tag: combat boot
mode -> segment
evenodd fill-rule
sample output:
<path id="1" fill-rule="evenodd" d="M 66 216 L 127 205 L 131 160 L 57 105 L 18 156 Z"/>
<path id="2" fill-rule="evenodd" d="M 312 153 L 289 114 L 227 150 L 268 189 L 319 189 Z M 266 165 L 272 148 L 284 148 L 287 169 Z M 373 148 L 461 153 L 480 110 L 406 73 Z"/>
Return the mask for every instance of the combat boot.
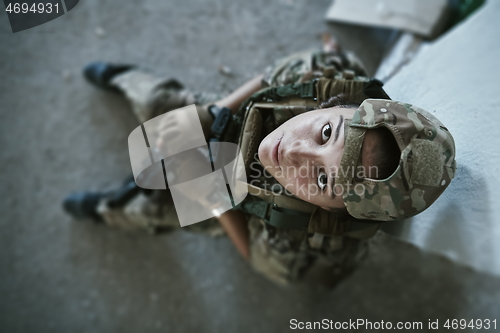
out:
<path id="1" fill-rule="evenodd" d="M 88 218 L 92 219 L 96 221 L 101 221 L 100 215 L 97 212 L 97 207 L 100 201 L 106 194 L 99 192 L 74 192 L 67 196 L 63 201 L 63 208 L 68 214 L 77 219 L 84 219 Z"/>
<path id="2" fill-rule="evenodd" d="M 110 82 L 117 75 L 125 72 L 135 67 L 136 66 L 131 65 L 121 64 L 114 64 L 102 62 L 93 62 L 86 65 L 83 70 L 83 74 L 90 83 L 98 88 L 103 89 L 108 91 L 112 91 L 121 93 L 123 92 Z"/>

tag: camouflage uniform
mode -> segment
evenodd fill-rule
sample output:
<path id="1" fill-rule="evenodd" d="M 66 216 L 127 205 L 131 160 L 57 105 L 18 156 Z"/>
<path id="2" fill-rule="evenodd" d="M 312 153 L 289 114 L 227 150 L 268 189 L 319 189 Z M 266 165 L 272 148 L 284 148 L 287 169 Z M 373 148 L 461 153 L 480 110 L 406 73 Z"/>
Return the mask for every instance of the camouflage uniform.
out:
<path id="1" fill-rule="evenodd" d="M 352 70 L 356 76 L 366 76 L 366 72 L 360 60 L 351 52 L 328 52 L 304 51 L 289 56 L 276 61 L 265 70 L 263 81 L 263 87 L 270 86 L 282 86 L 287 84 L 302 83 L 324 76 L 324 70 L 328 68 L 333 68 L 340 72 L 345 69 Z"/>
<path id="2" fill-rule="evenodd" d="M 334 185 L 348 189 L 341 192 L 349 215 L 338 224 L 346 226 L 350 223 L 361 224 L 363 220 L 376 221 L 386 221 L 402 219 L 416 215 L 430 206 L 442 193 L 454 177 L 456 168 L 454 140 L 446 127 L 431 114 L 415 106 L 386 99 L 365 99 L 355 113 L 352 119 L 345 119 L 345 145 L 339 170 Z M 332 215 L 321 209 L 317 209 L 310 217 L 308 230 L 287 229 L 288 219 L 279 229 L 273 226 L 272 216 L 267 213 L 261 214 L 267 221 L 253 215 L 249 217 L 249 226 L 251 233 L 251 260 L 254 267 L 275 281 L 284 283 L 311 278 L 318 282 L 330 285 L 350 271 L 362 260 L 366 253 L 366 242 L 348 237 L 330 230 L 323 231 L 327 220 L 314 214 Z M 364 136 L 367 129 L 382 127 L 390 129 L 401 151 L 399 166 L 387 179 L 377 180 L 365 178 L 359 179 L 355 177 Z M 250 116 L 256 108 L 261 110 L 262 124 L 272 124 L 280 110 L 288 101 L 280 102 L 269 101 L 274 106 L 266 115 L 266 103 L 257 103 L 249 109 Z M 276 188 L 271 179 L 267 186 L 269 191 L 279 192 L 282 201 L 287 192 Z M 253 208 L 251 198 L 247 198 L 250 203 L 243 203 L 242 208 L 252 212 L 266 211 Z M 261 170 L 252 166 L 249 170 L 261 175 Z M 258 186 L 264 180 L 269 181 L 269 177 L 262 176 L 262 180 L 257 179 Z M 256 182 L 250 173 L 251 182 Z M 242 133 L 248 128 L 246 124 Z M 271 204 L 277 201 L 268 200 Z"/>
<path id="3" fill-rule="evenodd" d="M 430 113 L 409 104 L 390 100 L 386 97 L 368 98 L 358 95 L 356 88 L 354 100 L 364 100 L 351 119 L 345 119 L 345 145 L 339 170 L 334 184 L 345 189 L 342 194 L 349 216 L 341 224 L 355 218 L 358 224 L 365 219 L 371 221 L 387 221 L 408 218 L 425 210 L 441 195 L 453 179 L 456 169 L 454 140 L 446 127 Z M 251 260 L 254 267 L 275 281 L 284 283 L 312 278 L 316 281 L 331 285 L 355 267 L 366 253 L 366 242 L 321 231 L 322 225 L 314 233 L 311 226 L 314 220 L 324 224 L 325 219 L 313 217 L 315 213 L 331 214 L 317 209 L 310 218 L 308 231 L 293 230 L 273 227 L 270 222 L 251 216 L 249 226 L 251 233 Z M 253 112 L 260 109 L 257 123 L 261 123 L 263 137 L 274 127 L 284 122 L 294 112 L 305 112 L 319 103 L 315 99 L 333 95 L 321 93 L 340 82 L 336 75 L 335 80 L 321 79 L 316 84 L 317 93 L 313 100 L 304 89 L 308 86 L 303 84 L 289 87 L 284 87 L 254 96 L 255 104 L 248 108 L 248 120 Z M 366 130 L 385 127 L 392 133 L 401 151 L 399 166 L 387 179 L 380 180 L 355 178 Z M 293 100 L 297 93 L 308 95 L 307 99 L 301 101 Z M 304 83 L 302 77 L 289 83 Z M 268 186 L 271 192 L 276 185 L 271 182 Z M 240 140 L 240 147 L 248 146 Z M 244 124 L 243 134 L 249 125 Z"/>
<path id="4" fill-rule="evenodd" d="M 277 283 L 283 284 L 305 280 L 330 286 L 353 269 L 366 254 L 366 245 L 364 241 L 338 236 L 319 237 L 315 235 L 311 236 L 307 231 L 287 230 L 272 227 L 255 215 L 247 215 L 250 233 L 250 262 L 255 269 Z M 176 80 L 159 80 L 148 74 L 134 70 L 118 76 L 112 82 L 123 91 L 132 104 L 136 115 L 141 123 L 165 112 L 191 104 L 206 105 L 221 98 L 213 94 L 195 93 L 185 89 Z M 357 75 L 365 75 L 364 68 L 352 53 L 322 52 L 309 51 L 296 54 L 278 61 L 266 69 L 262 83 L 263 87 L 280 86 L 292 83 L 306 82 L 322 76 L 325 68 L 350 69 Z M 172 203 L 169 199 L 167 191 L 158 191 L 149 196 L 141 193 L 121 208 L 109 209 L 104 198 L 98 210 L 107 224 L 129 229 L 144 228 L 153 232 L 161 227 L 178 227 L 179 223 Z M 215 218 L 186 227 L 191 230 L 202 230 L 214 235 L 223 234 L 222 230 Z M 265 132 L 270 132 L 290 117 L 276 117 L 274 122 L 267 122 Z"/>
<path id="5" fill-rule="evenodd" d="M 191 104 L 205 105 L 223 98 L 219 94 L 203 92 L 194 92 L 184 88 L 176 79 L 160 79 L 142 70 L 134 69 L 113 77 L 112 84 L 122 91 L 131 104 L 133 112 L 141 124 L 159 115 Z M 169 191 L 154 191 L 150 193 L 139 193 L 122 207 L 111 208 L 108 204 L 108 198 L 103 198 L 96 209 L 106 224 L 126 230 L 146 230 L 151 233 L 167 229 L 179 228 L 179 222 Z M 212 235 L 220 235 L 224 233 L 217 220 L 213 219 L 186 227 L 187 229 L 206 232 Z"/>

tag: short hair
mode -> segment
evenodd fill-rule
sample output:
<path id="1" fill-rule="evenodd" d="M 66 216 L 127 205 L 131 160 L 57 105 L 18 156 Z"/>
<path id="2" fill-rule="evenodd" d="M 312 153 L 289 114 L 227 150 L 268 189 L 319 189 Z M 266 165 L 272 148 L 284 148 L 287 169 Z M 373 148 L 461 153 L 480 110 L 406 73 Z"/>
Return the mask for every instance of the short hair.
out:
<path id="1" fill-rule="evenodd" d="M 366 130 L 376 133 L 376 140 L 375 147 L 372 152 L 373 159 L 372 162 L 373 166 L 377 168 L 376 177 L 373 178 L 380 180 L 389 178 L 397 168 L 400 162 L 400 158 L 401 152 L 393 134 L 390 130 L 384 127 L 380 127 L 378 128 Z"/>
<path id="2" fill-rule="evenodd" d="M 376 167 L 376 176 L 372 179 L 385 179 L 391 176 L 392 174 L 398 167 L 401 153 L 398 145 L 392 133 L 386 128 L 381 127 L 379 128 L 366 130 L 367 132 L 371 131 L 375 133 L 377 140 L 373 154 L 373 167 Z M 320 103 L 319 108 L 321 109 L 333 107 L 354 108 L 358 108 L 361 103 L 349 100 L 346 97 L 344 93 L 332 97 Z"/>
<path id="3" fill-rule="evenodd" d="M 338 106 L 338 107 L 349 108 L 358 108 L 360 104 L 356 102 L 347 100 L 347 96 L 343 93 L 340 94 L 335 96 L 330 97 L 329 99 L 324 101 L 319 104 L 319 108 L 321 109 L 333 107 Z"/>

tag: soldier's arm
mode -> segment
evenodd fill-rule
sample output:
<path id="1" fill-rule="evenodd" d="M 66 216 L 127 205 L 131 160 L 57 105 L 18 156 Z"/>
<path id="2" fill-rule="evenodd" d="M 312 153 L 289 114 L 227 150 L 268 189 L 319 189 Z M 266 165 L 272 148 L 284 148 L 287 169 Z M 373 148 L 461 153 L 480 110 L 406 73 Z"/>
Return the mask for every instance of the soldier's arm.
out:
<path id="1" fill-rule="evenodd" d="M 229 108 L 233 114 L 237 112 L 241 104 L 250 96 L 261 89 L 261 82 L 264 74 L 261 74 L 252 79 L 241 86 L 228 96 L 214 103 L 214 104 L 220 108 L 225 107 Z M 174 137 L 178 135 L 179 125 L 183 117 L 175 113 L 166 118 L 163 119 L 160 125 L 159 132 L 160 134 L 157 145 L 162 146 L 167 141 L 166 136 Z M 206 108 L 201 107 L 197 107 L 198 115 L 201 122 L 202 128 L 205 135 L 208 139 L 210 137 L 211 127 L 213 122 L 213 118 L 209 113 Z M 171 129 L 170 135 L 165 129 L 167 127 Z M 177 115 L 179 119 L 174 119 Z"/>
<path id="2" fill-rule="evenodd" d="M 253 94 L 261 89 L 261 82 L 264 74 L 261 74 L 252 79 L 241 86 L 232 93 L 226 97 L 220 100 L 215 103 L 218 107 L 226 107 L 230 109 L 233 113 L 237 112 L 241 104 L 249 97 Z"/>
<path id="3" fill-rule="evenodd" d="M 237 112 L 241 104 L 249 97 L 253 94 L 261 89 L 261 82 L 264 75 L 259 75 L 244 84 L 238 88 L 232 93 L 228 96 L 214 103 L 218 108 L 226 107 L 230 109 L 233 114 Z M 198 115 L 202 124 L 202 128 L 208 140 L 210 136 L 211 131 L 211 127 L 213 123 L 213 116 L 208 112 L 207 108 L 199 106 L 197 107 Z"/>
<path id="4" fill-rule="evenodd" d="M 244 258 L 248 260 L 249 256 L 249 236 L 248 223 L 243 213 L 239 210 L 229 210 L 218 217 L 219 221 L 238 251 Z"/>
<path id="5" fill-rule="evenodd" d="M 249 236 L 248 223 L 243 213 L 238 210 L 231 210 L 224 213 L 218 218 L 220 223 L 239 252 L 247 261 L 249 257 Z M 236 113 L 243 102 L 253 94 L 261 89 L 261 82 L 264 75 L 260 75 L 247 82 L 225 98 L 216 102 L 215 105 L 221 108 L 226 107 L 230 109 L 232 113 Z"/>

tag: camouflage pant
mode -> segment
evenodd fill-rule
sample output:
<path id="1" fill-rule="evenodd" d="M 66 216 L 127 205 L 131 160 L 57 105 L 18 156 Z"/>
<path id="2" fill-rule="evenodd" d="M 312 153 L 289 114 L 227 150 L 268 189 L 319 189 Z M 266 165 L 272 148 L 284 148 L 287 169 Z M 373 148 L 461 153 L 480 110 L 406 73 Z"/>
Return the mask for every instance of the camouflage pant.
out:
<path id="1" fill-rule="evenodd" d="M 366 253 L 366 247 L 363 241 L 339 237 L 327 237 L 312 241 L 306 232 L 280 230 L 269 226 L 262 220 L 254 216 L 249 216 L 250 242 L 250 262 L 255 269 L 277 283 L 284 284 L 300 280 L 308 280 L 330 286 L 353 269 Z M 195 93 L 184 88 L 178 81 L 159 79 L 147 73 L 137 70 L 133 70 L 113 78 L 113 83 L 124 92 L 131 103 L 135 114 L 141 123 L 168 111 L 192 104 L 204 105 L 217 101 L 222 96 L 206 93 Z M 171 199 L 166 191 L 156 191 L 149 195 L 141 193 L 128 202 L 124 207 L 111 209 L 104 198 L 99 205 L 98 211 L 108 225 L 116 226 L 126 229 L 143 229 L 153 232 L 159 228 L 179 228 L 179 222 Z M 308 51 L 296 54 L 279 60 L 266 69 L 262 83 L 263 87 L 303 82 L 321 76 L 324 68 L 333 67 L 339 70 L 351 69 L 358 75 L 364 75 L 364 68 L 352 53 L 329 53 Z M 214 235 L 220 235 L 224 233 L 217 221 L 212 219 L 183 228 L 197 231 L 201 231 Z"/>
<path id="2" fill-rule="evenodd" d="M 203 92 L 194 92 L 183 87 L 183 85 L 174 79 L 166 79 L 158 78 L 146 72 L 139 70 L 132 70 L 124 73 L 113 78 L 112 83 L 122 91 L 130 102 L 133 108 L 134 113 L 141 124 L 163 113 L 183 107 L 191 104 L 204 105 L 215 102 L 223 97 L 219 94 Z"/>
<path id="3" fill-rule="evenodd" d="M 114 77 L 111 83 L 122 91 L 131 104 L 134 113 L 141 124 L 166 112 L 192 104 L 205 105 L 212 103 L 223 97 L 217 94 L 204 92 L 200 93 L 185 89 L 181 83 L 174 79 L 160 79 L 144 71 L 135 69 Z M 97 209 L 106 224 L 127 230 L 146 230 L 153 233 L 160 229 L 171 228 L 176 228 L 180 226 L 171 198 L 166 191 L 153 191 L 152 193 L 146 194 L 142 192 L 137 195 L 122 207 L 114 208 L 109 207 L 107 198 L 102 199 Z M 186 229 L 203 231 L 213 235 L 220 235 L 224 232 L 216 220 L 210 220 L 186 227 Z"/>

